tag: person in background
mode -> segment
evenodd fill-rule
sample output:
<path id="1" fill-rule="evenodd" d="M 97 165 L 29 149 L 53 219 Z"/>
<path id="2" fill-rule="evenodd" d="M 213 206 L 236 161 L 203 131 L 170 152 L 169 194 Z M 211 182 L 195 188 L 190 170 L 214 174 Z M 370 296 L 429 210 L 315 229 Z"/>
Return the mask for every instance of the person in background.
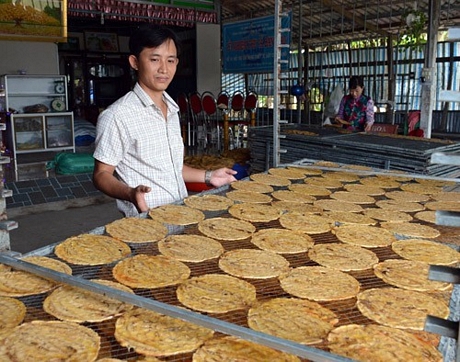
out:
<path id="1" fill-rule="evenodd" d="M 352 76 L 349 81 L 349 94 L 344 96 L 343 97 L 340 104 L 338 113 L 335 118 L 336 123 L 342 124 L 343 128 L 354 131 L 364 131 L 369 132 L 374 121 L 374 103 L 370 96 L 364 95 L 364 85 L 362 77 L 358 76 Z"/>
<path id="2" fill-rule="evenodd" d="M 217 187 L 236 181 L 234 176 L 237 172 L 228 168 L 222 168 L 212 171 L 192 168 L 183 164 L 184 149 L 178 113 L 179 107 L 165 91 L 176 73 L 180 45 L 176 35 L 168 28 L 148 24 L 140 27 L 131 35 L 129 42 L 130 54 L 128 59 L 131 67 L 137 74 L 137 82 L 132 90 L 116 101 L 99 115 L 95 142 L 93 182 L 97 189 L 116 199 L 119 210 L 127 217 L 136 216 L 154 207 L 179 201 L 188 196 L 185 182 L 202 182 Z"/>

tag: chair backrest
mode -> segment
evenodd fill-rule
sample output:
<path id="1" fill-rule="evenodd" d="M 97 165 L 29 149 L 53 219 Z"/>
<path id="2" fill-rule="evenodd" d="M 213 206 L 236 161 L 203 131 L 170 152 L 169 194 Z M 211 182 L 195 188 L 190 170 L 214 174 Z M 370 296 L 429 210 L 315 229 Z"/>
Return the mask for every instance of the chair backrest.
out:
<path id="1" fill-rule="evenodd" d="M 233 95 L 232 94 L 231 105 L 231 109 L 236 112 L 239 112 L 243 110 L 244 106 L 244 97 L 243 92 L 239 91 L 235 91 Z"/>
<path id="2" fill-rule="evenodd" d="M 211 116 L 217 113 L 217 105 L 216 100 L 214 96 L 211 92 L 207 91 L 201 95 L 202 108 L 206 115 Z"/>
<path id="3" fill-rule="evenodd" d="M 189 95 L 189 102 L 190 108 L 193 114 L 196 115 L 200 114 L 202 111 L 203 110 L 202 107 L 201 97 L 199 93 L 198 92 L 194 92 Z"/>
<path id="4" fill-rule="evenodd" d="M 256 93 L 254 92 L 249 92 L 245 98 L 244 103 L 244 107 L 247 112 L 253 112 L 257 107 L 258 97 Z"/>
<path id="5" fill-rule="evenodd" d="M 217 107 L 222 110 L 228 110 L 230 101 L 230 97 L 227 91 L 222 91 L 218 94 L 217 101 Z"/>
<path id="6" fill-rule="evenodd" d="M 180 93 L 178 96 L 177 102 L 180 110 L 180 113 L 184 115 L 189 113 L 189 103 L 187 95 L 184 93 Z"/>

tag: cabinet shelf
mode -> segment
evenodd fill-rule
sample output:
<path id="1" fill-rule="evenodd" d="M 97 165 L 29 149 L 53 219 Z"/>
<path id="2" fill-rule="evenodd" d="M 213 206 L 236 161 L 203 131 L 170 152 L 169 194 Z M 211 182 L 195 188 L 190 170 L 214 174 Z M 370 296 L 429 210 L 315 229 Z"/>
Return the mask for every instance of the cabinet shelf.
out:
<path id="1" fill-rule="evenodd" d="M 5 105 L 5 109 L 11 109 L 20 114 L 26 114 L 23 108 L 39 104 L 43 104 L 52 110 L 51 102 L 55 99 L 61 100 L 64 104 L 63 110 L 68 110 L 67 78 L 63 75 L 2 75 L 2 83 L 5 88 L 5 96 L 6 94 Z"/>
<path id="2" fill-rule="evenodd" d="M 65 95 L 61 93 L 14 93 L 10 94 L 10 97 L 51 97 L 55 98 L 62 97 L 62 98 L 66 96 Z"/>
<path id="3" fill-rule="evenodd" d="M 16 111 L 9 116 L 9 146 L 12 152 L 12 159 L 16 171 L 18 163 L 18 155 L 46 153 L 47 152 L 75 151 L 74 134 L 74 123 L 73 112 L 67 112 L 68 106 L 67 81 L 65 76 L 57 75 L 3 75 L 2 80 L 5 87 L 5 97 L 7 109 L 12 109 Z M 30 113 L 32 106 L 42 104 L 48 108 L 47 113 Z M 52 104 L 56 100 L 60 100 L 60 110 L 56 109 Z M 25 158 L 31 162 L 31 157 L 21 156 L 20 159 Z M 25 114 L 24 109 L 30 112 Z M 33 158 L 42 158 L 38 155 Z M 52 112 L 53 108 L 57 110 Z"/>

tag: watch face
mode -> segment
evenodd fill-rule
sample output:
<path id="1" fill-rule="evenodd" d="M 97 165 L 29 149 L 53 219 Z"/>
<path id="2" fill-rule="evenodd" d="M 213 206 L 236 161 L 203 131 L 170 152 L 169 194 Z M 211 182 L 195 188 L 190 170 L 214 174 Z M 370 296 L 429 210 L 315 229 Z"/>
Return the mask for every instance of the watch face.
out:
<path id="1" fill-rule="evenodd" d="M 58 99 L 56 99 L 51 102 L 51 108 L 55 111 L 64 111 L 65 109 L 65 104 L 62 100 Z"/>
<path id="2" fill-rule="evenodd" d="M 64 93 L 64 85 L 60 83 L 58 83 L 57 85 L 56 83 L 55 89 L 56 93 Z"/>

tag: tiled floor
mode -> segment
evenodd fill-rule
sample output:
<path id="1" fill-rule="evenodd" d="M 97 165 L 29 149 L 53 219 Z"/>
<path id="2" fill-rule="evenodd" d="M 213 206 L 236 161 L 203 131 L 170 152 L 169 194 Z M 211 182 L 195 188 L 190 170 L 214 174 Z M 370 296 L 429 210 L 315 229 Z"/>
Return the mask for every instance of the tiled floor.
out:
<path id="1" fill-rule="evenodd" d="M 4 188 L 12 191 L 12 196 L 6 198 L 7 209 L 18 207 L 37 205 L 50 202 L 65 201 L 83 197 L 98 196 L 102 194 L 93 186 L 91 173 L 86 173 L 70 175 L 57 175 L 53 169 L 47 170 L 46 165 L 47 160 L 39 162 L 27 163 L 19 164 L 16 170 L 12 161 L 10 164 L 3 165 L 3 170 Z M 91 152 L 90 148 L 78 149 L 77 152 Z M 52 155 L 47 159 L 52 160 Z"/>

